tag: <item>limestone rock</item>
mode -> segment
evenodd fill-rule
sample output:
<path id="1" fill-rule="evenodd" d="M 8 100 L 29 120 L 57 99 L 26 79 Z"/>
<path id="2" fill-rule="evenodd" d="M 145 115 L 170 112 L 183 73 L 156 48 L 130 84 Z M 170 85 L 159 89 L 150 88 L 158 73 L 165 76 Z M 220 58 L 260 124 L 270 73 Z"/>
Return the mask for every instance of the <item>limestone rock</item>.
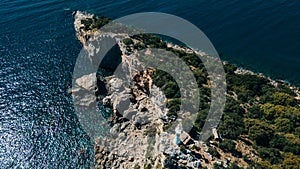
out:
<path id="1" fill-rule="evenodd" d="M 76 80 L 76 84 L 80 87 L 81 87 L 86 90 L 89 91 L 94 91 L 96 88 L 96 73 L 90 73 L 92 74 L 85 75 L 77 79 Z"/>

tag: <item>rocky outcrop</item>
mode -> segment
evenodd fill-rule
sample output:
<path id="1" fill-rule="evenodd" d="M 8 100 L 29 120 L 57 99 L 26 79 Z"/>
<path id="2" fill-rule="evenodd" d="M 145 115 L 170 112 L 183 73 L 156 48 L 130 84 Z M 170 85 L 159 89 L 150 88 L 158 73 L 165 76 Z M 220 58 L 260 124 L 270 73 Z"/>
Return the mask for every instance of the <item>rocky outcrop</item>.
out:
<path id="1" fill-rule="evenodd" d="M 85 75 L 77 79 L 75 83 L 76 83 L 76 88 L 74 85 L 73 87 L 69 92 L 73 95 L 75 103 L 76 104 L 80 106 L 83 106 L 88 107 L 96 103 L 96 98 L 95 93 L 97 89 L 96 82 L 96 73 L 90 73 L 92 74 Z"/>
<path id="2" fill-rule="evenodd" d="M 209 145 L 191 138 L 188 133 L 181 130 L 177 131 L 178 137 L 174 132 L 166 132 L 163 128 L 170 123 L 167 116 L 168 110 L 166 107 L 166 98 L 160 89 L 153 84 L 151 74 L 156 70 L 150 69 L 146 69 L 141 61 L 136 56 L 138 51 L 134 47 L 123 43 L 122 39 L 127 38 L 131 38 L 126 34 L 121 34 L 110 32 L 102 32 L 98 30 L 85 30 L 81 21 L 95 16 L 77 11 L 74 15 L 75 19 L 74 23 L 77 36 L 82 44 L 84 49 L 88 54 L 89 59 L 93 65 L 98 65 L 102 69 L 106 71 L 114 72 L 113 75 L 107 75 L 101 74 L 96 77 L 96 73 L 84 75 L 75 80 L 76 86 L 71 92 L 77 97 L 81 106 L 88 106 L 95 103 L 96 99 L 100 100 L 105 107 L 109 107 L 113 113 L 107 121 L 111 126 L 107 134 L 95 140 L 95 168 L 174 168 L 179 167 L 200 168 L 205 166 L 212 167 L 214 162 L 225 161 L 224 166 L 229 163 L 226 159 L 226 152 L 219 158 L 212 157 L 208 152 L 208 147 L 215 147 L 213 144 Z M 193 53 L 191 49 L 168 44 L 168 47 L 183 51 L 187 53 Z M 113 47 L 105 57 L 101 57 L 109 47 Z M 77 94 L 83 91 L 89 91 L 88 95 L 82 96 Z M 100 92 L 104 86 L 108 92 Z M 140 43 L 136 39 L 132 39 L 133 43 Z M 175 122 L 175 124 L 181 125 L 181 120 Z M 199 56 L 205 53 L 196 52 Z M 173 141 L 179 138 L 179 141 Z M 105 41 L 105 44 L 101 43 Z"/>

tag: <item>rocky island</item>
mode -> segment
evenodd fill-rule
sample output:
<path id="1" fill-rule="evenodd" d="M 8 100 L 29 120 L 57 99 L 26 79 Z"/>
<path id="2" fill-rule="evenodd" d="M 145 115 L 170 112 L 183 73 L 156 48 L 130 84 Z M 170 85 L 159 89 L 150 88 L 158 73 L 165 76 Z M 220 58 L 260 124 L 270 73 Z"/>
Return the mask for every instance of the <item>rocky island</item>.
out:
<path id="1" fill-rule="evenodd" d="M 75 20 L 74 24 L 77 36 L 82 45 L 88 59 L 92 64 L 97 62 L 97 56 L 105 46 L 98 43 L 100 38 L 111 41 L 112 47 L 99 66 L 102 73 L 85 74 L 77 78 L 71 92 L 75 99 L 75 103 L 82 107 L 87 107 L 100 103 L 108 112 L 105 119 L 109 126 L 109 135 L 105 134 L 95 140 L 95 163 L 92 168 L 192 168 L 299 168 L 300 164 L 300 117 L 299 98 L 300 94 L 298 88 L 280 81 L 276 81 L 262 75 L 238 68 L 232 64 L 224 62 L 227 84 L 226 105 L 220 126 L 213 128 L 211 138 L 204 142 L 199 141 L 198 137 L 207 115 L 210 103 L 210 81 L 204 66 L 198 56 L 205 57 L 205 53 L 186 47 L 163 41 L 160 37 L 148 34 L 143 34 L 131 36 L 113 29 L 102 30 L 101 27 L 111 22 L 111 19 L 104 17 L 98 17 L 92 14 L 76 11 L 74 15 Z M 196 78 L 200 91 L 200 109 L 196 115 L 190 131 L 183 130 L 186 124 L 184 120 L 190 118 L 190 114 L 186 113 L 180 114 L 181 95 L 177 83 L 166 72 L 156 69 L 145 69 L 144 63 L 137 58 L 138 50 L 144 50 L 146 54 L 151 55 L 147 49 L 152 47 L 170 51 L 186 62 Z M 126 72 L 125 77 L 109 73 L 119 70 Z M 84 90 L 89 91 L 90 94 L 83 97 L 79 94 Z"/>

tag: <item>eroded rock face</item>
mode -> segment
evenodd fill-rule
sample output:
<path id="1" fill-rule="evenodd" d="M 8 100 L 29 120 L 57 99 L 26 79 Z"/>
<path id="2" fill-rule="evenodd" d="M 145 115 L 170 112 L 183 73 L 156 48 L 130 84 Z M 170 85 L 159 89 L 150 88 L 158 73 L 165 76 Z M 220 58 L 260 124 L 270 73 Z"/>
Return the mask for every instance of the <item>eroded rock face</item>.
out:
<path id="1" fill-rule="evenodd" d="M 97 86 L 96 88 L 96 73 L 92 73 L 88 75 L 85 75 L 81 77 L 76 80 L 76 84 L 80 87 L 86 90 L 91 91 L 91 92 L 96 90 Z"/>
<path id="2" fill-rule="evenodd" d="M 105 107 L 110 107 L 114 114 L 106 121 L 112 126 L 106 130 L 109 134 L 104 135 L 100 138 L 96 138 L 95 143 L 95 168 L 141 168 L 145 167 L 156 168 L 188 167 L 193 168 L 200 168 L 205 161 L 213 162 L 213 158 L 206 152 L 208 148 L 204 143 L 199 143 L 194 140 L 186 133 L 180 133 L 180 137 L 182 143 L 187 144 L 191 141 L 192 145 L 184 145 L 181 147 L 173 141 L 176 139 L 175 133 L 165 132 L 163 128 L 167 125 L 168 120 L 165 96 L 159 88 L 153 85 L 151 77 L 153 70 L 145 68 L 143 64 L 137 57 L 137 49 L 125 45 L 122 41 L 123 38 L 131 38 L 127 35 L 108 32 L 102 32 L 95 30 L 84 31 L 80 20 L 93 17 L 93 15 L 76 12 L 75 17 L 75 28 L 78 38 L 87 52 L 90 60 L 93 64 L 110 71 L 116 71 L 112 76 L 103 76 L 99 75 L 96 79 L 96 73 L 92 74 L 84 75 L 76 80 L 77 87 L 71 90 L 79 100 L 82 106 L 89 106 L 96 102 L 96 98 L 101 100 Z M 106 58 L 97 58 L 100 56 L 113 46 Z M 181 48 L 177 46 L 168 46 L 190 53 L 190 49 Z M 83 91 L 91 92 L 81 97 L 77 94 Z M 201 150 L 190 151 L 191 147 L 196 145 Z M 98 92 L 105 87 L 107 92 Z M 102 44 L 103 40 L 109 41 L 105 44 Z M 104 61 L 100 64 L 99 59 Z"/>
<path id="3" fill-rule="evenodd" d="M 104 106 L 111 107 L 113 114 L 108 120 L 114 125 L 110 129 L 110 134 L 99 140 L 96 149 L 96 153 L 95 160 L 99 168 L 133 168 L 136 166 L 142 166 L 152 160 L 163 163 L 160 151 L 153 148 L 160 144 L 158 133 L 162 133 L 163 121 L 161 117 L 167 118 L 165 107 L 161 102 L 165 98 L 162 92 L 156 87 L 152 85 L 151 70 L 143 70 L 143 65 L 134 55 L 130 55 L 125 46 L 120 39 L 128 37 L 128 35 L 118 35 L 111 33 L 106 34 L 96 33 L 85 32 L 80 29 L 81 25 L 79 20 L 93 16 L 89 15 L 86 16 L 81 13 L 77 12 L 75 16 L 75 27 L 79 39 L 83 44 L 92 63 L 99 63 L 99 58 L 107 48 L 114 46 L 106 56 L 105 58 L 100 58 L 101 62 L 100 67 L 111 71 L 120 71 L 114 75 L 107 77 L 98 78 L 107 88 L 107 95 L 101 97 Z M 95 73 L 89 75 L 85 75 L 77 79 L 76 82 L 80 89 L 89 90 L 94 90 L 95 79 L 90 77 L 96 77 Z M 86 105 L 89 95 L 80 100 Z M 109 44 L 99 43 L 104 40 Z M 88 42 L 85 38 L 89 37 Z M 116 46 L 111 44 L 117 43 Z M 116 69 L 119 64 L 118 70 Z"/>
<path id="4" fill-rule="evenodd" d="M 121 57 L 122 53 L 118 44 L 113 36 L 99 34 L 99 35 L 91 37 L 86 43 L 86 47 L 85 48 L 87 51 L 89 55 L 88 55 L 91 61 L 95 66 L 99 66 L 101 68 L 106 69 L 113 72 L 118 66 L 122 61 Z"/>
<path id="5" fill-rule="evenodd" d="M 134 57 L 125 55 L 125 51 L 123 51 L 122 60 L 122 67 L 127 69 L 123 71 L 132 72 L 132 74 L 123 74 L 127 78 L 115 76 L 109 77 L 108 86 L 108 91 L 109 95 L 104 98 L 103 102 L 110 105 L 112 108 L 114 113 L 110 120 L 114 125 L 109 132 L 114 134 L 111 138 L 107 137 L 107 141 L 103 140 L 100 145 L 105 145 L 109 150 L 108 156 L 112 157 L 113 156 L 116 163 L 112 165 L 109 160 L 103 165 L 108 167 L 111 166 L 122 168 L 133 168 L 136 166 L 142 166 L 145 164 L 150 163 L 148 157 L 155 161 L 162 161 L 161 157 L 158 156 L 162 153 L 158 150 L 154 150 L 153 147 L 157 147 L 160 143 L 158 133 L 162 132 L 163 121 L 160 117 L 166 116 L 166 112 L 165 107 L 161 106 L 161 99 L 164 97 L 161 91 L 152 84 L 150 76 L 151 71 L 140 71 L 135 65 L 139 66 L 142 64 L 134 64 L 130 65 L 131 61 L 126 59 Z M 129 85 L 128 80 L 132 80 Z M 159 100 L 160 104 L 156 104 Z"/>
<path id="6" fill-rule="evenodd" d="M 75 81 L 76 85 L 77 86 L 70 90 L 74 98 L 75 104 L 85 107 L 89 107 L 95 104 L 96 102 L 96 98 L 95 93 L 97 89 L 96 82 L 96 73 L 90 73 L 92 74 L 85 75 L 79 78 Z"/>

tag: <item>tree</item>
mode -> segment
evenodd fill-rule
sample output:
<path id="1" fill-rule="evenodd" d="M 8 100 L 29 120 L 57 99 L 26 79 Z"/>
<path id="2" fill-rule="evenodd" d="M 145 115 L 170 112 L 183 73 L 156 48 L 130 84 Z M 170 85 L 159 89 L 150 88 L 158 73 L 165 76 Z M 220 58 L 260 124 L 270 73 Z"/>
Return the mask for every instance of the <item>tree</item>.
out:
<path id="1" fill-rule="evenodd" d="M 274 148 L 279 148 L 277 149 L 283 150 L 284 146 L 286 146 L 288 143 L 287 139 L 283 136 L 285 135 L 279 134 L 275 134 L 271 141 L 270 142 L 270 146 Z"/>
<path id="2" fill-rule="evenodd" d="M 248 109 L 248 114 L 246 115 L 250 118 L 261 119 L 263 117 L 263 113 L 259 106 L 260 105 L 256 105 L 252 106 L 252 107 Z"/>
<path id="3" fill-rule="evenodd" d="M 193 125 L 195 130 L 199 132 L 201 132 L 203 125 L 204 127 L 205 121 L 206 120 L 209 110 L 207 109 L 206 109 L 199 111 L 197 114 L 197 115 L 196 119 Z"/>
<path id="4" fill-rule="evenodd" d="M 231 152 L 235 151 L 235 148 L 236 144 L 231 140 L 227 139 L 223 139 L 219 144 L 219 147 L 226 152 Z"/>
<path id="5" fill-rule="evenodd" d="M 289 152 L 291 152 L 297 155 L 300 155 L 300 138 L 296 136 L 293 134 L 289 134 L 291 133 L 287 134 L 284 135 L 287 140 L 288 140 L 288 144 L 284 147 L 284 151 Z"/>
<path id="6" fill-rule="evenodd" d="M 285 157 L 282 164 L 284 168 L 293 169 L 299 169 L 300 163 L 300 158 L 297 156 L 291 153 L 287 153 L 283 155 L 285 156 Z"/>
<path id="7" fill-rule="evenodd" d="M 208 152 L 210 154 L 214 157 L 218 158 L 222 157 L 221 156 L 217 150 L 217 149 L 213 147 L 209 147 Z"/>
<path id="8" fill-rule="evenodd" d="M 226 104 L 224 111 L 224 112 L 221 123 L 220 123 L 218 128 L 219 132 L 222 136 L 222 137 L 232 139 L 237 139 L 238 136 L 244 132 L 244 128 L 243 115 L 245 113 L 244 109 L 241 108 L 238 101 L 234 100 L 233 98 L 227 97 Z"/>
<path id="9" fill-rule="evenodd" d="M 229 169 L 241 169 L 237 164 L 237 162 L 232 163 L 229 167 Z"/>
<path id="10" fill-rule="evenodd" d="M 266 123 L 259 120 L 255 120 L 256 119 L 252 120 L 248 120 L 246 126 L 249 127 L 248 135 L 249 135 L 251 139 L 255 141 L 257 145 L 264 146 L 269 146 L 269 141 L 273 138 L 274 132 L 274 127 Z"/>
<path id="11" fill-rule="evenodd" d="M 174 97 L 177 93 L 178 90 L 175 90 L 178 88 L 177 85 L 172 85 L 174 86 L 170 86 L 163 88 L 165 89 L 162 89 L 167 98 L 174 98 Z"/>
<path id="12" fill-rule="evenodd" d="M 123 43 L 127 46 L 132 45 L 130 44 L 134 44 L 133 40 L 130 38 L 125 38 L 124 40 L 123 38 Z"/>
<path id="13" fill-rule="evenodd" d="M 214 163 L 213 166 L 214 169 L 223 169 L 224 168 L 222 164 Z"/>
<path id="14" fill-rule="evenodd" d="M 225 64 L 224 67 L 225 72 L 229 74 L 234 74 L 234 73 L 237 69 L 237 67 L 235 65 L 231 64 Z"/>
<path id="15" fill-rule="evenodd" d="M 282 117 L 286 117 L 288 109 L 287 107 L 280 105 L 276 105 L 269 103 L 267 103 L 260 106 L 260 107 L 263 112 L 264 116 L 267 120 L 274 120 L 275 118 Z"/>
<path id="16" fill-rule="evenodd" d="M 282 157 L 279 150 L 274 148 L 267 148 L 263 147 L 259 149 L 258 148 L 258 152 L 261 158 L 265 160 L 267 160 L 272 164 L 277 164 L 281 163 L 283 158 Z"/>
<path id="17" fill-rule="evenodd" d="M 277 118 L 276 120 L 275 118 L 275 123 L 276 131 L 281 132 L 289 133 L 290 132 L 292 128 L 290 120 L 286 118 Z"/>
<path id="18" fill-rule="evenodd" d="M 273 100 L 274 104 L 278 105 L 289 106 L 289 105 L 291 106 L 295 105 L 296 102 L 295 101 L 294 97 L 293 97 L 290 95 L 286 93 L 279 92 L 275 92 L 273 95 Z"/>

